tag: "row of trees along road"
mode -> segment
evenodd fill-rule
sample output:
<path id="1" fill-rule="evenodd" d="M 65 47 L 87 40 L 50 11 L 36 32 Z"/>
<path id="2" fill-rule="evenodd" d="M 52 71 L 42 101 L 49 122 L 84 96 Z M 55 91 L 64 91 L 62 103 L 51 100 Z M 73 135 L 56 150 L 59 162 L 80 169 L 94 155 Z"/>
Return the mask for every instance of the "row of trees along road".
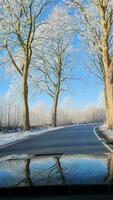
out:
<path id="1" fill-rule="evenodd" d="M 75 33 L 84 40 L 87 46 L 87 50 L 98 72 L 98 77 L 100 77 L 104 84 L 104 88 L 106 108 L 106 117 L 109 128 L 113 128 L 113 0 L 69 0 L 63 1 L 62 5 L 54 8 L 50 16 L 44 20 L 44 16 L 46 15 L 46 9 L 50 4 L 49 0 L 24 0 L 26 1 L 18 0 L 0 0 L 0 28 L 1 30 L 0 37 L 1 65 L 9 67 L 20 76 L 22 102 L 23 124 L 23 130 L 30 130 L 28 99 L 28 90 L 29 78 L 43 91 L 47 93 L 52 99 L 52 124 L 56 126 L 57 107 L 59 94 L 66 88 L 64 86 L 68 81 L 72 75 L 72 66 L 73 55 L 75 55 L 72 44 L 73 44 L 73 34 Z M 70 16 L 65 8 L 69 8 Z"/>
<path id="2" fill-rule="evenodd" d="M 106 110 L 106 118 L 107 124 L 109 128 L 113 129 L 113 0 L 86 0 L 88 1 L 80 0 L 70 0 L 65 3 L 70 7 L 74 9 L 75 27 L 75 32 L 77 32 L 81 37 L 86 42 L 88 50 L 90 54 L 91 59 L 96 67 L 98 72 L 97 76 L 103 81 L 104 87 L 105 102 Z"/>

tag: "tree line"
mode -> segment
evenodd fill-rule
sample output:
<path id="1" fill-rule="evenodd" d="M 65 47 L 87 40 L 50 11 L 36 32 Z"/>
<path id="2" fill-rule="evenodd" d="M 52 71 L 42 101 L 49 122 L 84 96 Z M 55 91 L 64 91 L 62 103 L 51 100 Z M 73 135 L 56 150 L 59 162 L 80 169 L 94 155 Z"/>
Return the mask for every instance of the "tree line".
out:
<path id="1" fill-rule="evenodd" d="M 82 109 L 78 109 L 74 107 L 70 99 L 68 98 L 64 98 L 64 100 L 60 103 L 58 107 L 57 118 L 57 125 L 59 126 L 66 125 L 70 125 L 80 123 L 102 122 L 106 121 L 105 120 L 105 110 L 103 106 L 97 105 L 96 106 L 92 105 L 87 106 Z M 18 105 L 17 102 L 10 98 L 6 97 L 2 97 L 1 99 L 0 97 L 0 114 L 1 112 L 0 119 L 0 131 L 4 131 L 5 132 L 10 131 L 14 131 L 14 132 L 21 129 L 23 125 L 21 109 Z M 47 106 L 44 102 L 39 102 L 34 106 L 30 109 L 29 114 L 31 128 L 46 127 L 51 126 L 51 108 Z"/>
<path id="2" fill-rule="evenodd" d="M 82 0 L 71 0 L 61 1 L 59 5 L 55 6 L 55 1 L 43 0 L 1 0 L 0 5 L 0 60 L 1 67 L 13 74 L 17 74 L 17 80 L 21 86 L 21 94 L 22 106 L 21 113 L 23 125 L 22 126 L 24 131 L 29 130 L 30 128 L 30 114 L 28 102 L 28 97 L 30 89 L 40 90 L 50 96 L 52 103 L 51 121 L 53 126 L 57 126 L 57 121 L 58 101 L 60 93 L 66 90 L 66 86 L 70 80 L 73 81 L 73 70 L 76 70 L 75 62 L 76 48 L 73 44 L 75 33 L 86 49 L 85 50 L 96 70 L 96 75 L 103 83 L 104 89 L 106 116 L 106 121 L 109 128 L 113 129 L 113 54 L 113 0 L 90 0 L 86 1 Z M 50 15 L 46 15 L 49 8 Z"/>

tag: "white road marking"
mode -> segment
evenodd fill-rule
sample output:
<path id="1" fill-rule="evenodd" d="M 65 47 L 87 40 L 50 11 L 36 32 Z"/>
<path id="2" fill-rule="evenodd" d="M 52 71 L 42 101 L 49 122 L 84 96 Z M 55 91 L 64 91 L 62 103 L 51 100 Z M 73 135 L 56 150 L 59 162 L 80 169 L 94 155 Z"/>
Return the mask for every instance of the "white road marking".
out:
<path id="1" fill-rule="evenodd" d="M 109 145 L 106 144 L 98 135 L 96 131 L 97 126 L 98 127 L 97 125 L 94 129 L 94 133 L 98 139 L 98 140 L 102 142 L 102 143 L 109 151 L 113 153 L 113 149 L 110 148 Z"/>

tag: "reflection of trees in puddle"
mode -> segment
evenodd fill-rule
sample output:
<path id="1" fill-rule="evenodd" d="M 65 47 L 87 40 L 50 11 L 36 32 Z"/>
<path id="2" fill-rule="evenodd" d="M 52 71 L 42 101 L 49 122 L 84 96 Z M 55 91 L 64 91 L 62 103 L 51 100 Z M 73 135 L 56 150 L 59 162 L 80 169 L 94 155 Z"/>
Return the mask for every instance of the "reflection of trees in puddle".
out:
<path id="1" fill-rule="evenodd" d="M 33 185 L 32 181 L 30 177 L 30 159 L 28 159 L 24 162 L 26 162 L 25 166 L 25 170 L 24 174 L 25 178 L 25 185 Z"/>
<path id="2" fill-rule="evenodd" d="M 8 160 L 1 162 L 0 163 L 0 170 L 4 169 L 4 170 L 8 171 L 13 175 L 14 179 L 13 186 L 26 186 L 39 185 L 60 184 L 65 184 L 67 180 L 71 183 L 71 182 L 76 183 L 76 176 L 79 171 L 79 176 L 82 174 L 80 170 L 82 170 L 81 165 L 85 164 L 83 159 L 85 157 L 82 158 L 74 156 L 66 156 L 68 157 L 57 155 L 53 155 L 55 156 L 40 156 L 42 157 L 37 156 L 27 159 Z M 98 180 L 98 176 L 97 175 L 102 176 L 102 182 L 104 177 L 105 177 L 104 182 L 108 183 L 112 183 L 113 181 L 113 155 L 111 152 L 108 156 L 108 162 L 108 163 L 102 161 L 103 157 L 95 158 L 96 162 L 91 158 L 88 160 L 91 161 L 90 165 L 88 167 L 91 167 L 91 171 L 92 170 L 97 167 L 97 172 L 96 169 L 93 176 L 92 174 L 92 177 L 96 175 Z M 76 173 L 72 172 L 71 174 L 72 169 L 75 170 L 77 165 L 78 167 L 78 172 Z M 12 181 L 10 177 L 10 184 L 12 187 Z M 107 161 L 107 157 L 106 156 L 104 161 Z M 92 168 L 92 162 L 95 166 Z M 106 163 L 107 165 L 107 171 L 105 170 L 106 168 Z M 87 173 L 85 179 L 88 178 Z M 99 163 L 97 163 L 98 158 L 99 159 Z M 82 177 L 77 177 L 80 179 Z M 94 181 L 93 178 L 92 181 Z M 106 175 L 107 172 L 107 177 Z M 87 165 L 86 168 L 87 169 Z"/>
<path id="3" fill-rule="evenodd" d="M 63 173 L 63 169 L 60 162 L 60 157 L 59 156 L 55 156 L 54 159 L 54 163 L 49 169 L 48 177 L 47 180 L 47 184 L 52 181 L 50 180 L 55 178 L 56 179 L 58 183 L 63 184 L 65 184 L 65 178 Z"/>
<path id="4" fill-rule="evenodd" d="M 108 156 L 108 163 L 107 167 L 108 169 L 108 173 L 105 179 L 107 183 L 110 182 L 108 183 L 113 183 L 113 153 L 110 153 Z"/>
<path id="5" fill-rule="evenodd" d="M 60 161 L 60 156 L 53 156 L 51 157 L 34 157 L 27 159 L 8 160 L 0 162 L 0 169 L 5 169 L 5 170 L 10 172 L 14 177 L 14 181 L 12 185 L 12 179 L 9 180 L 10 184 L 10 186 L 31 186 L 37 184 L 55 184 L 53 183 L 63 184 L 65 183 L 65 179 Z"/>
<path id="6" fill-rule="evenodd" d="M 30 159 L 28 159 L 24 161 L 24 165 L 23 174 L 23 179 L 19 182 L 15 185 L 18 186 L 23 183 L 25 186 L 29 186 L 33 185 L 32 181 L 30 177 Z"/>
<path id="7" fill-rule="evenodd" d="M 41 180 L 42 185 L 43 183 L 50 184 L 54 183 L 54 181 L 58 184 L 65 184 L 64 168 L 63 170 L 60 160 L 61 156 L 53 156 L 50 163 L 49 162 L 49 167 L 47 167 L 47 176 L 43 176 L 43 168 L 42 170 L 37 168 L 35 175 L 36 178 L 37 176 L 37 183 L 40 184 L 39 176 L 42 176 L 44 181 L 44 182 Z M 34 185 L 33 180 L 34 177 L 33 176 L 29 176 L 31 175 L 30 172 L 31 171 L 30 167 L 30 163 L 32 163 L 32 159 L 26 159 L 28 160 L 24 160 L 23 180 L 22 180 L 15 185 L 20 185 L 22 183 L 27 186 Z M 112 183 L 113 181 L 113 153 L 110 153 L 108 156 L 107 168 L 108 172 L 107 175 L 104 180 L 105 180 L 106 183 Z M 42 159 L 35 158 L 37 162 L 36 164 L 38 167 L 38 161 L 43 163 L 44 166 L 45 162 L 45 158 L 40 158 Z M 47 157 L 48 163 L 49 161 L 49 157 Z"/>
<path id="8" fill-rule="evenodd" d="M 51 167 L 51 164 L 49 168 L 47 166 L 47 174 L 46 178 L 45 175 L 43 178 L 43 169 L 37 168 L 36 172 L 34 173 L 36 174 L 31 174 L 30 163 L 32 163 L 32 159 L 30 159 L 24 160 L 23 178 L 23 179 L 19 181 L 16 185 L 16 186 L 23 185 L 27 186 L 34 185 L 33 180 L 35 175 L 35 177 L 37 180 L 38 185 L 39 184 L 42 183 L 48 184 L 52 183 L 51 184 L 55 181 L 57 182 L 55 183 L 64 184 L 65 182 L 65 178 L 64 176 L 62 166 L 61 168 L 60 158 L 59 156 L 56 156 L 52 157 L 52 162 L 50 163 L 53 163 Z M 37 162 L 36 164 L 38 167 L 38 160 L 40 163 L 40 158 L 38 159 L 35 158 Z M 41 161 L 44 165 L 44 159 L 41 159 Z M 39 176 L 42 176 L 42 180 L 39 179 Z M 43 179 L 44 181 L 44 182 L 42 181 Z M 49 157 L 48 160 L 49 162 Z"/>
<path id="9" fill-rule="evenodd" d="M 32 158 L 31 160 L 29 159 L 25 160 L 24 167 L 24 173 L 23 175 L 24 179 L 19 183 L 18 184 L 18 185 L 22 183 L 27 186 L 34 185 L 33 180 L 35 174 L 35 178 L 37 179 L 37 183 L 39 184 L 42 183 L 42 185 L 45 181 L 46 184 L 53 183 L 55 179 L 56 183 L 63 184 L 65 183 L 65 178 L 64 176 L 62 166 L 61 168 L 60 158 L 59 156 L 55 156 L 53 157 L 52 158 L 51 162 L 52 164 L 53 162 L 52 167 L 50 163 L 50 167 L 47 167 L 47 174 L 46 178 L 45 175 L 43 178 L 43 169 L 37 168 L 37 169 L 34 175 L 29 172 L 31 171 L 31 167 L 30 169 L 30 163 L 32 163 Z M 38 160 L 40 163 L 40 159 L 36 159 L 37 163 L 36 164 L 38 167 Z M 42 163 L 44 164 L 45 159 L 41 159 Z M 42 176 L 42 180 L 39 179 L 39 176 Z M 44 181 L 44 182 L 42 181 L 43 179 Z M 49 161 L 49 157 L 48 160 Z"/>
<path id="10" fill-rule="evenodd" d="M 33 184 L 32 183 L 30 176 L 30 159 L 22 160 L 14 160 L 10 159 L 12 160 L 1 161 L 0 164 L 0 170 L 4 169 L 5 170 L 10 172 L 10 174 L 12 174 L 14 178 L 13 183 L 12 182 L 11 177 L 9 180 L 10 186 L 13 186 L 11 185 L 16 186 L 24 185 L 28 186 Z M 6 186 L 7 188 L 7 185 Z"/>

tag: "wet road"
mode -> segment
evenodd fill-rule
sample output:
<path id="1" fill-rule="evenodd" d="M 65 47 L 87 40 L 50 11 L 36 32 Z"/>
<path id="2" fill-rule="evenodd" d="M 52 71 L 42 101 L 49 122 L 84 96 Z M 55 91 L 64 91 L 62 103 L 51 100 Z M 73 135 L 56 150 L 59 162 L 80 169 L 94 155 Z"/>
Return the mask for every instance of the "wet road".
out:
<path id="1" fill-rule="evenodd" d="M 106 147 L 101 143 L 95 135 L 94 132 L 94 128 L 98 125 L 94 124 L 92 125 L 84 125 L 72 126 L 46 133 L 42 135 L 34 136 L 33 137 L 9 146 L 4 148 L 0 149 L 0 157 L 13 154 L 54 154 L 58 153 L 69 154 L 95 154 L 108 153 L 108 151 Z"/>

